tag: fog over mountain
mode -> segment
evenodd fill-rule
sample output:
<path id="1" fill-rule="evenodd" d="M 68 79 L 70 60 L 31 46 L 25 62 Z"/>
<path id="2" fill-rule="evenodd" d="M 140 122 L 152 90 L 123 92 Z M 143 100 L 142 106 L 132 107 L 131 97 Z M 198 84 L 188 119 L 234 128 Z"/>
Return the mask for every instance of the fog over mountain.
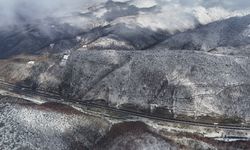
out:
<path id="1" fill-rule="evenodd" d="M 141 26 L 149 27 L 153 29 L 161 29 L 168 30 L 172 32 L 179 30 L 183 30 L 193 28 L 198 24 L 206 24 L 218 20 L 227 18 L 233 16 L 240 16 L 244 15 L 249 14 L 250 1 L 246 0 L 229 0 L 225 1 L 217 0 L 212 0 L 208 1 L 204 0 L 112 0 L 115 2 L 125 2 L 130 5 L 142 9 L 142 8 L 157 7 L 157 12 L 148 12 L 138 11 L 138 15 L 136 19 L 137 23 L 143 25 Z M 24 23 L 31 22 L 37 19 L 42 19 L 50 17 L 61 17 L 69 15 L 77 12 L 86 10 L 91 6 L 97 6 L 109 0 L 95 0 L 91 1 L 85 0 L 45 0 L 41 1 L 27 0 L 14 0 L 8 1 L 4 0 L 0 0 L 0 17 L 5 20 L 0 22 L 0 27 L 14 25 L 18 25 Z M 102 18 L 103 16 L 109 10 L 103 9 L 98 13 L 98 17 Z"/>
<path id="2" fill-rule="evenodd" d="M 250 146 L 250 20 L 250 0 L 244 0 L 40 0 L 0 0 L 0 149 L 7 150 L 11 149 L 86 150 L 110 150 L 114 149 L 127 150 L 145 149 L 150 150 L 181 149 L 215 149 L 228 150 L 232 149 L 249 150 Z"/>

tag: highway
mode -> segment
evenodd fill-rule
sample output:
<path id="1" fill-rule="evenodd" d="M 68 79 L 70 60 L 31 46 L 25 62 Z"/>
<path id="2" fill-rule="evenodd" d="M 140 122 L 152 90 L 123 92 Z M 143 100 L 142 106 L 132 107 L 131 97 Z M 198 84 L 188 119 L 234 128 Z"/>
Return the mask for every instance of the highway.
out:
<path id="1" fill-rule="evenodd" d="M 26 86 L 17 85 L 0 80 L 0 89 L 21 95 L 27 96 L 28 95 L 38 96 L 42 98 L 53 99 L 53 102 L 57 102 L 60 103 L 65 102 L 69 102 L 73 104 L 76 104 L 90 108 L 98 108 L 110 111 L 114 113 L 118 113 L 127 115 L 131 115 L 131 116 L 144 118 L 153 120 L 158 121 L 164 121 L 164 122 L 180 124 L 193 126 L 202 127 L 218 128 L 222 129 L 233 130 L 250 130 L 250 126 L 246 126 L 242 124 L 236 125 L 224 124 L 210 123 L 194 121 L 180 120 L 181 119 L 169 118 L 161 117 L 154 115 L 143 113 L 125 109 L 120 109 L 103 104 L 98 104 L 93 102 L 93 100 L 86 100 L 86 101 L 75 99 L 68 99 L 66 100 L 61 97 L 60 94 L 56 93 L 52 93 L 44 90 L 39 89 L 35 90 L 30 87 Z"/>

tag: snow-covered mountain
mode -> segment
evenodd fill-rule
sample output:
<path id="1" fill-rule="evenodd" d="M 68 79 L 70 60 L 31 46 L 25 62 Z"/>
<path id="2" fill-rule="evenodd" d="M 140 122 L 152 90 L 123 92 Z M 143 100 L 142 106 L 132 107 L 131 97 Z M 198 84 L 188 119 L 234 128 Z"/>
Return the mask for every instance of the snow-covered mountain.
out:
<path id="1" fill-rule="evenodd" d="M 6 4 L 0 5 L 0 16 L 9 17 L 8 21 L 0 23 L 0 79 L 18 85 L 30 86 L 34 91 L 39 89 L 60 94 L 65 102 L 70 98 L 86 101 L 101 102 L 112 107 L 128 109 L 165 117 L 201 121 L 206 123 L 239 124 L 243 125 L 250 124 L 250 21 L 248 2 L 244 7 L 238 2 L 232 0 L 224 1 L 214 0 L 209 2 L 204 0 L 144 0 L 99 0 L 88 2 L 84 0 L 70 3 L 66 0 L 51 2 L 45 0 L 37 11 L 33 10 L 38 6 L 36 2 L 28 3 L 35 8 L 31 9 L 24 5 L 18 9 L 8 2 L 8 11 L 1 11 L 1 7 Z M 58 110 L 74 110 L 64 106 L 51 104 L 26 106 L 13 101 L 13 97 L 4 98 L 0 96 L 0 111 L 4 112 L 0 117 L 0 130 L 14 138 L 23 139 L 25 143 L 35 143 L 39 140 L 52 139 L 59 144 L 58 149 L 72 146 L 73 142 L 90 149 L 114 149 L 118 146 L 141 149 L 150 146 L 155 149 L 165 147 L 172 147 L 178 149 L 179 145 L 151 132 L 147 127 L 140 123 L 137 131 L 132 130 L 116 132 L 123 128 L 139 125 L 136 123 L 128 123 L 115 125 L 112 121 L 105 125 L 106 119 L 102 124 L 94 118 L 79 113 L 69 116 Z M 216 146 L 220 148 L 220 144 L 209 144 L 209 140 L 186 138 L 187 134 L 180 143 L 192 149 L 198 145 L 203 148 Z M 24 133 L 38 137 L 34 140 L 19 136 Z M 11 129 L 1 123 L 1 119 L 10 124 Z M 100 131 L 91 124 L 101 124 Z M 171 139 L 178 141 L 180 134 L 174 138 L 170 134 Z M 20 129 L 20 135 L 12 132 L 16 129 Z M 12 142 L 4 138 L 5 146 Z M 76 134 L 78 130 L 89 133 L 83 136 L 82 132 Z M 73 135 L 77 135 L 74 141 L 66 139 L 74 137 Z M 12 9 L 16 10 L 19 15 L 13 14 Z M 34 122 L 36 116 L 41 120 Z M 131 138 L 139 142 L 130 142 Z M 36 146 L 41 147 L 45 143 L 41 143 Z M 54 117 L 54 122 L 47 121 Z M 66 130 L 61 130 L 57 126 L 61 127 Z"/>
<path id="2" fill-rule="evenodd" d="M 245 91 L 248 90 L 248 82 L 249 71 L 248 62 L 250 38 L 250 16 L 234 17 L 217 21 L 204 25 L 199 21 L 193 26 L 182 26 L 178 24 L 178 30 L 168 26 L 161 27 L 155 25 L 155 28 L 140 23 L 141 18 L 154 14 L 158 15 L 162 13 L 164 7 L 156 4 L 139 6 L 135 1 L 123 2 L 108 1 L 95 5 L 84 11 L 75 13 L 73 15 L 56 18 L 48 18 L 42 21 L 12 27 L 7 30 L 1 30 L 0 35 L 0 50 L 2 58 L 11 58 L 1 62 L 1 76 L 7 80 L 20 84 L 27 84 L 33 87 L 54 90 L 62 93 L 66 96 L 80 97 L 84 99 L 94 99 L 99 97 L 92 97 L 93 95 L 98 96 L 117 105 L 122 105 L 128 103 L 140 104 L 147 107 L 148 103 L 153 103 L 158 105 L 171 108 L 178 104 L 178 98 L 174 100 L 172 90 L 169 86 L 174 86 L 177 91 L 186 93 L 195 100 L 195 95 L 204 95 L 198 91 L 197 88 L 201 89 L 200 85 L 207 86 L 203 90 L 209 89 L 211 95 L 215 96 L 213 100 L 219 99 L 222 100 L 225 95 L 221 97 L 215 94 L 218 89 L 213 85 L 218 81 L 221 81 L 220 90 L 225 91 L 230 86 L 234 89 L 234 85 L 242 85 L 241 90 Z M 214 69 L 210 61 L 217 63 L 222 56 L 224 58 L 222 63 L 227 66 L 231 63 L 229 70 L 231 76 L 224 73 L 227 77 L 214 75 L 220 70 L 225 70 L 222 65 L 219 70 Z M 208 110 L 211 108 L 206 108 L 208 113 L 212 113 L 225 114 L 218 109 Z M 142 90 L 147 93 L 142 93 L 134 82 L 140 82 Z M 190 107 L 191 109 L 195 103 L 196 111 L 200 109 L 194 100 Z M 247 116 L 237 112 L 236 116 L 249 118 Z M 147 64 L 153 65 L 152 71 L 148 71 Z M 119 72 L 112 72 L 118 69 L 124 71 L 121 77 Z M 166 92 L 162 97 L 157 96 L 162 90 Z M 107 80 L 104 90 L 100 84 Z M 188 73 L 190 71 L 197 78 L 192 78 Z M 204 57 L 204 61 L 209 64 L 202 63 L 200 57 Z M 108 79 L 114 74 L 118 78 L 114 78 Z M 184 59 L 190 59 L 189 62 L 184 63 Z M 163 88 L 155 84 L 164 84 Z M 125 82 L 122 76 L 126 77 L 127 81 Z M 201 53 L 196 53 L 196 51 L 205 51 Z M 250 96 L 242 94 L 244 98 Z M 168 82 L 165 86 L 165 77 Z M 113 89 L 113 93 L 109 90 L 105 89 Z M 138 66 L 137 61 L 142 64 Z M 157 70 L 163 73 L 156 73 Z M 239 57 L 244 55 L 244 59 Z M 213 74 L 212 78 L 208 74 Z M 240 74 L 237 78 L 235 74 Z M 145 78 L 142 82 L 140 78 Z M 170 80 L 175 83 L 170 84 Z M 184 91 L 182 85 L 186 87 Z M 175 64 L 173 67 L 170 62 Z M 230 56 L 234 54 L 235 58 Z M 139 54 L 144 57 L 138 57 Z M 159 87 L 160 91 L 156 92 Z M 194 64 L 198 64 L 195 68 Z M 100 68 L 97 70 L 92 68 Z M 104 95 L 109 95 L 108 98 Z"/>
<path id="3" fill-rule="evenodd" d="M 248 47 L 250 43 L 250 16 L 246 16 L 242 17 L 233 17 L 225 20 L 214 22 L 204 26 L 199 26 L 198 28 L 177 34 L 172 36 L 162 43 L 156 46 L 156 48 L 166 48 L 172 50 L 195 50 L 213 52 L 219 51 L 223 47 L 226 49 L 234 49 L 235 52 L 228 50 L 228 54 L 232 52 L 233 53 L 240 53 L 240 51 L 243 53 L 248 51 Z"/>
<path id="4" fill-rule="evenodd" d="M 143 5 L 137 0 L 123 2 L 113 1 L 98 3 L 82 10 L 59 16 L 54 16 L 33 20 L 26 20 L 19 17 L 18 22 L 20 23 L 7 27 L 5 26 L 0 29 L 0 50 L 2 58 L 24 53 L 33 54 L 46 52 L 53 53 L 66 51 L 83 47 L 90 49 L 142 50 L 154 48 L 185 49 L 199 49 L 210 50 L 217 47 L 232 46 L 230 47 L 245 46 L 249 42 L 249 28 L 248 24 L 249 16 L 241 17 L 234 17 L 230 18 L 230 16 L 241 16 L 245 13 L 236 11 L 219 16 L 209 11 L 210 7 L 207 12 L 203 12 L 200 7 L 187 7 L 187 10 L 177 8 L 169 4 L 161 3 L 153 0 L 149 0 Z M 172 14 L 170 12 L 174 7 L 178 13 Z M 201 20 L 205 14 L 210 16 L 206 16 L 207 20 Z M 174 14 L 176 18 L 172 18 Z"/>

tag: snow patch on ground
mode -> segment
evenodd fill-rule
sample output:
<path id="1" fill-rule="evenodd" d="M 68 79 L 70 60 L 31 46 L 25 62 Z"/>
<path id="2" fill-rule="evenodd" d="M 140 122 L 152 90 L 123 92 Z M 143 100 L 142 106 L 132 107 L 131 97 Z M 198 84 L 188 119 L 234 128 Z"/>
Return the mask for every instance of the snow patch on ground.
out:
<path id="1" fill-rule="evenodd" d="M 21 105 L 12 103 L 0 103 L 0 149 L 6 150 L 13 149 L 46 149 L 61 150 L 74 149 L 75 146 L 81 146 L 83 150 L 86 147 L 90 148 L 95 142 L 99 138 L 105 134 L 109 128 L 109 124 L 104 120 L 98 118 L 82 115 L 67 114 L 51 111 L 39 109 L 35 108 L 39 106 L 29 105 L 25 106 L 25 104 Z"/>
<path id="2" fill-rule="evenodd" d="M 70 55 L 69 54 L 65 54 L 62 59 L 60 65 L 61 66 L 66 66 L 67 61 Z"/>
<path id="3" fill-rule="evenodd" d="M 157 5 L 158 4 L 156 0 L 143 0 L 143 3 L 142 0 L 135 0 L 130 3 L 138 8 L 149 8 Z"/>

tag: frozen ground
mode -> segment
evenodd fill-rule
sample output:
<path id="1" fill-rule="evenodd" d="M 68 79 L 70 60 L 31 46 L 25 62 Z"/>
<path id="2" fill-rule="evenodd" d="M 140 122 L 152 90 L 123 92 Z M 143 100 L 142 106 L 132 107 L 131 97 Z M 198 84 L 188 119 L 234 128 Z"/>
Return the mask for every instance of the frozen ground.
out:
<path id="1" fill-rule="evenodd" d="M 67 107 L 58 105 L 51 104 L 40 106 L 28 102 L 22 101 L 21 103 L 6 97 L 7 98 L 1 98 L 0 107 L 0 149 L 6 150 L 15 149 L 31 150 L 40 149 L 58 150 L 79 149 L 87 149 L 93 146 L 96 141 L 106 133 L 110 125 L 107 121 L 96 118 L 89 116 L 84 115 L 77 111 Z"/>

